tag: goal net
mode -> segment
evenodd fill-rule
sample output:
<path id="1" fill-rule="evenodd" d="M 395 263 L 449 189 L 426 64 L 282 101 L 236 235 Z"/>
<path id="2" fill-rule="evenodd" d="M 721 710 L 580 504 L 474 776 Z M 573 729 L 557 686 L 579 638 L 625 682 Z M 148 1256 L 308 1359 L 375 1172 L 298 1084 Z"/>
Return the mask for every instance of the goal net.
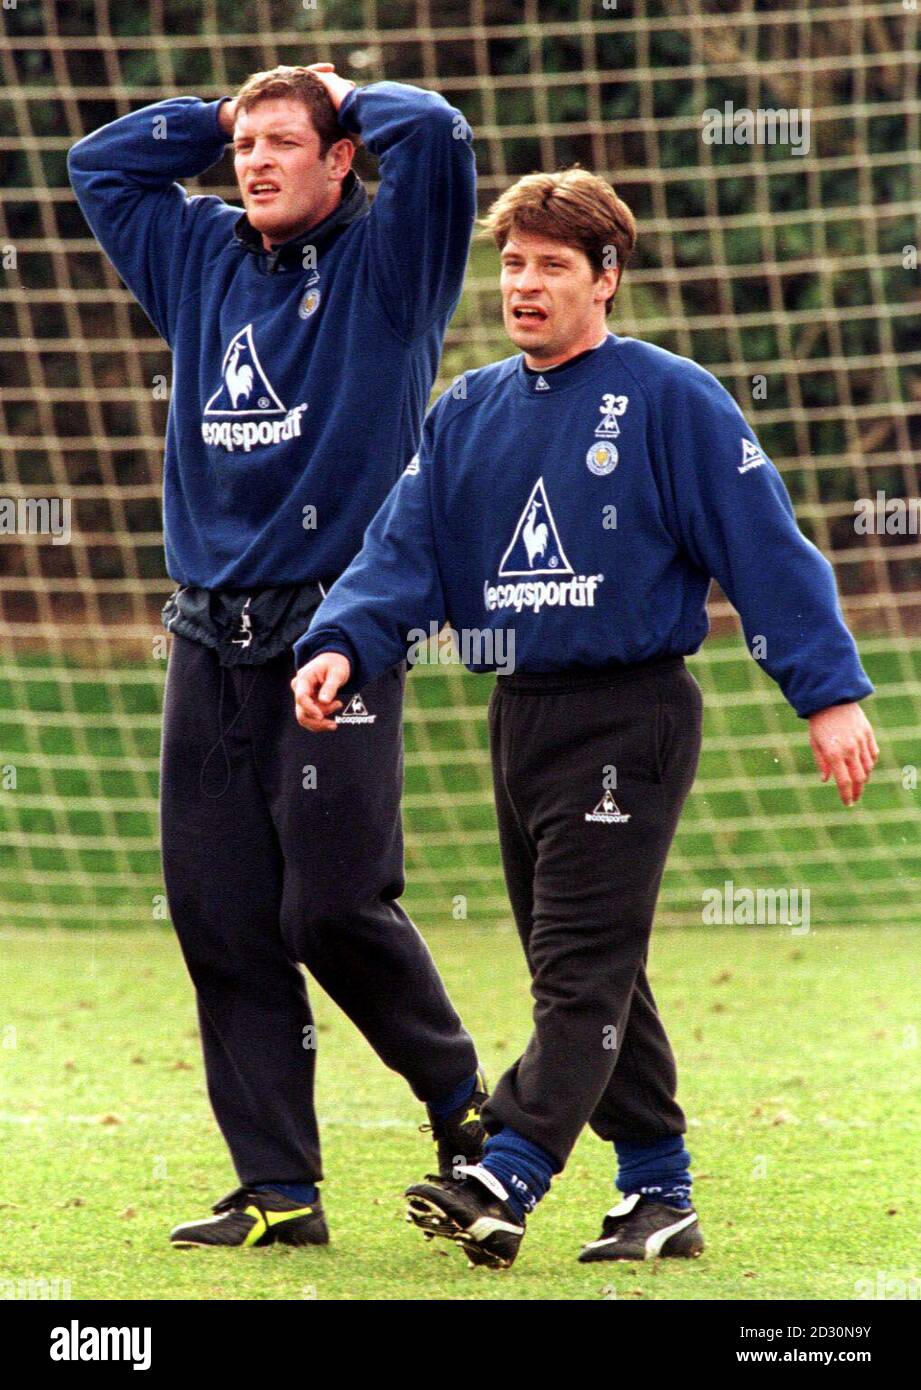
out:
<path id="1" fill-rule="evenodd" d="M 609 177 L 637 215 L 641 236 L 610 325 L 696 359 L 730 388 L 786 479 L 802 529 L 834 563 L 844 609 L 878 693 L 868 706 L 883 756 L 859 807 L 846 810 L 814 771 L 806 730 L 746 650 L 735 614 L 716 589 L 711 600 L 713 635 L 690 664 L 706 695 L 705 750 L 662 887 L 660 921 L 699 926 L 707 890 L 810 890 L 812 925 L 913 920 L 921 878 L 918 772 L 919 666 L 918 448 L 921 443 L 918 222 L 921 205 L 917 2 L 845 3 L 558 0 L 156 0 L 141 6 L 110 0 L 3 3 L 0 250 L 0 398 L 5 529 L 0 539 L 0 923 L 18 925 L 109 926 L 166 921 L 156 811 L 160 714 L 167 653 L 158 613 L 172 586 L 163 566 L 159 504 L 170 356 L 91 238 L 67 183 L 65 155 L 76 138 L 121 114 L 171 94 L 224 95 L 255 70 L 327 58 L 360 84 L 385 78 L 436 88 L 466 113 L 475 134 L 482 208 L 517 175 L 579 163 Z M 485 705 L 492 682 L 455 666 L 423 665 L 411 675 L 406 718 L 407 906 L 421 924 L 510 921 L 498 857 L 486 752 Z M 482 242 L 472 249 L 465 295 L 448 333 L 437 390 L 464 370 L 509 354 L 498 311 L 496 253 Z M 237 201 L 230 158 L 194 185 Z M 72 534 L 49 535 L 54 499 L 70 501 Z M 47 506 L 44 535 L 23 524 L 26 500 Z M 360 171 L 374 190 L 374 162 L 362 151 Z M 854 509 L 863 504 L 874 522 L 860 531 Z"/>

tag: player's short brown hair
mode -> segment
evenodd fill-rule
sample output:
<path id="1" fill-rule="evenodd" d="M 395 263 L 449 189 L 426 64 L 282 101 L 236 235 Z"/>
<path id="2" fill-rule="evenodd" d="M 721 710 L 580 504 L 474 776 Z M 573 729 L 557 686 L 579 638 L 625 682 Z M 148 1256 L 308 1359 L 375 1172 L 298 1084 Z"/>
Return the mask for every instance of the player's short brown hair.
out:
<path id="1" fill-rule="evenodd" d="M 336 110 L 326 88 L 320 79 L 306 67 L 279 66 L 273 69 L 252 74 L 239 89 L 234 97 L 237 112 L 249 110 L 261 101 L 271 99 L 287 99 L 301 102 L 307 109 L 320 141 L 320 156 L 325 156 L 332 144 L 345 138 L 356 144 L 356 138 L 339 125 Z"/>
<path id="2" fill-rule="evenodd" d="M 578 166 L 554 173 L 535 173 L 522 177 L 495 200 L 479 223 L 484 234 L 491 235 L 498 249 L 502 250 L 513 231 L 543 236 L 584 251 L 597 275 L 612 265 L 611 250 L 616 252 L 616 263 L 622 275 L 635 245 L 637 229 L 632 211 L 606 180 Z M 614 294 L 606 301 L 605 310 L 609 312 L 614 300 Z"/>

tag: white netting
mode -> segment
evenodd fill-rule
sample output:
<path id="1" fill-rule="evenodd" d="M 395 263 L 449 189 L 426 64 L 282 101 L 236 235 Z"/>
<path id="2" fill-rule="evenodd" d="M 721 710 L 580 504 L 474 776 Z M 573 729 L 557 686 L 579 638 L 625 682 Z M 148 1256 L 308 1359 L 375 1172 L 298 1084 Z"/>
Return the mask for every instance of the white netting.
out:
<path id="1" fill-rule="evenodd" d="M 5 189 L 0 226 L 0 427 L 4 498 L 72 498 L 74 534 L 67 546 L 24 535 L 0 536 L 0 603 L 5 641 L 0 676 L 0 907 L 3 922 L 145 922 L 161 910 L 156 804 L 159 715 L 165 661 L 157 653 L 160 605 L 171 587 L 163 567 L 158 499 L 170 356 L 89 236 L 66 180 L 65 151 L 85 131 L 171 93 L 218 96 L 261 67 L 330 58 L 358 82 L 387 78 L 435 87 L 466 112 L 476 136 L 482 207 L 518 174 L 579 162 L 608 176 L 637 213 L 641 236 L 612 325 L 700 360 L 732 389 L 786 478 L 802 526 L 835 564 L 846 611 L 879 694 L 870 707 L 885 752 L 867 801 L 849 813 L 815 779 L 804 729 L 746 653 L 728 604 L 714 596 L 716 635 L 692 665 L 708 696 L 706 754 L 664 882 L 661 919 L 700 921 L 700 889 L 723 884 L 810 886 L 814 921 L 911 919 L 920 875 L 918 792 L 912 787 L 919 713 L 919 537 L 854 533 L 855 498 L 916 498 L 921 389 L 916 217 L 921 201 L 917 7 L 908 3 L 606 5 L 601 1 L 349 0 L 312 7 L 257 0 L 131 5 L 101 2 L 6 8 L 0 153 Z M 490 681 L 430 666 L 414 673 L 407 712 L 408 905 L 422 922 L 451 917 L 462 894 L 470 921 L 506 916 L 490 799 L 483 713 Z M 481 244 L 472 253 L 466 294 L 448 334 L 439 389 L 459 371 L 508 353 L 497 310 L 495 253 Z M 733 108 L 808 110 L 811 146 L 706 144 L 702 138 L 703 112 Z M 197 185 L 237 199 L 229 159 Z"/>

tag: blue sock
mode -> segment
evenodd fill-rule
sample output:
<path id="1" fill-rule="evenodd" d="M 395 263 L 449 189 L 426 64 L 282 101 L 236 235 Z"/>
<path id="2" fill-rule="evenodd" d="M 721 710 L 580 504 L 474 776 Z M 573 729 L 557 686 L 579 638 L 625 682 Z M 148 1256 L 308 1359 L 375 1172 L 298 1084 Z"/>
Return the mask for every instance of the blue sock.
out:
<path id="1" fill-rule="evenodd" d="M 687 1210 L 691 1208 L 691 1156 L 684 1146 L 684 1136 L 679 1134 L 642 1142 L 615 1140 L 614 1146 L 618 1162 L 617 1187 L 623 1194 L 641 1193 L 651 1200 Z"/>
<path id="2" fill-rule="evenodd" d="M 273 1191 L 304 1205 L 313 1205 L 318 1199 L 319 1193 L 316 1185 L 308 1183 L 268 1183 L 255 1185 L 255 1190 L 261 1192 Z"/>
<path id="3" fill-rule="evenodd" d="M 553 1176 L 559 1169 L 554 1159 L 547 1152 L 512 1129 L 506 1127 L 486 1140 L 481 1165 L 501 1182 L 508 1195 L 507 1200 L 518 1220 L 532 1210 L 548 1191 Z"/>
<path id="4" fill-rule="evenodd" d="M 461 1107 L 468 1100 L 475 1090 L 477 1074 L 475 1073 L 465 1079 L 448 1094 L 427 1103 L 427 1107 L 434 1118 L 445 1118 Z"/>

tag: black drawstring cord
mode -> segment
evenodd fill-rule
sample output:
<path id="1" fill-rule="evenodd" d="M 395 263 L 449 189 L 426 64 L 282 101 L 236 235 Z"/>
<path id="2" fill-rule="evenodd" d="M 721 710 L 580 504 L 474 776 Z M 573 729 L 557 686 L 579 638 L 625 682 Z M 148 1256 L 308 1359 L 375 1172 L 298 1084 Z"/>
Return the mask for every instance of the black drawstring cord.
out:
<path id="1" fill-rule="evenodd" d="M 233 727 L 243 712 L 253 690 L 260 669 L 258 665 L 253 668 L 254 674 L 244 698 L 237 712 L 226 728 L 223 728 L 223 710 L 226 668 L 221 664 L 221 674 L 218 715 L 219 738 L 206 755 L 200 771 L 200 789 L 203 795 L 215 800 L 224 795 L 229 786 L 231 775 L 230 759 L 223 738 Z M 219 747 L 223 752 L 225 767 L 225 781 L 219 792 L 207 792 L 204 783 L 205 771 L 212 756 Z"/>

